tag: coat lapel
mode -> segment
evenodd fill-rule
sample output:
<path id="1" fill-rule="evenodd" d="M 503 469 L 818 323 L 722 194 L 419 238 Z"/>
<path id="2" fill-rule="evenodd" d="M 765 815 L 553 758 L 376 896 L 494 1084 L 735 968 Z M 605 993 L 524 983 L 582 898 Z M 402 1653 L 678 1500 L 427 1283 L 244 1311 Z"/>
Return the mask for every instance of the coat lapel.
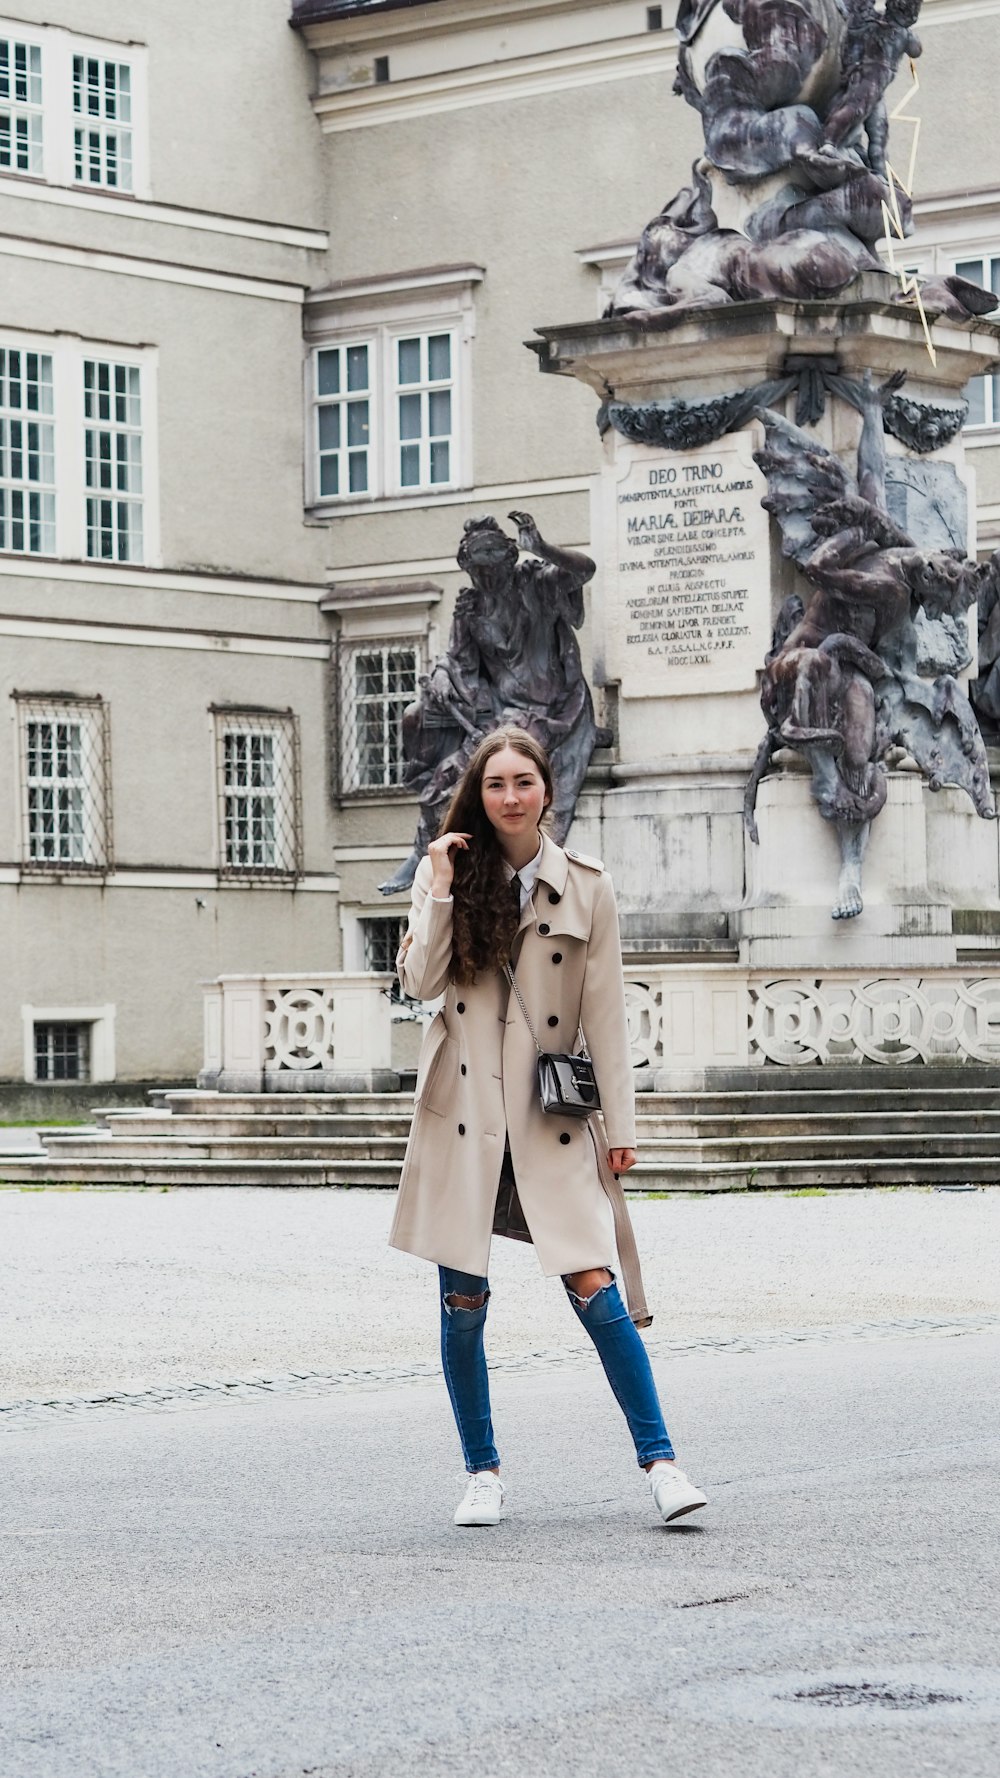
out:
<path id="1" fill-rule="evenodd" d="M 535 899 L 538 905 L 537 921 L 548 927 L 549 934 L 584 939 L 589 937 L 592 914 L 593 884 L 597 879 L 589 872 L 577 872 L 571 877 L 566 853 L 543 833 L 542 838 L 543 853 L 539 868 Z"/>

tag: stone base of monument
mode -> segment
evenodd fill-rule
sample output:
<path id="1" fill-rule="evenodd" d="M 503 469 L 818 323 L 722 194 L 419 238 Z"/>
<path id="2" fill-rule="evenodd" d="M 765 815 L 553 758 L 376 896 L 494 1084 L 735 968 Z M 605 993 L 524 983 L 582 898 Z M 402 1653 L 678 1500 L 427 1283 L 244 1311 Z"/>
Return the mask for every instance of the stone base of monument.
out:
<path id="1" fill-rule="evenodd" d="M 640 789 L 590 788 L 580 803 L 570 843 L 603 857 L 619 886 L 627 993 L 639 1092 L 745 1091 L 792 1070 L 857 1070 L 882 1076 L 904 1063 L 942 1068 L 1000 1062 L 1000 874 L 997 824 L 980 821 L 955 790 L 932 794 L 911 769 L 891 772 L 886 806 L 874 827 L 866 861 L 864 909 L 855 919 L 834 921 L 829 907 L 839 863 L 835 836 L 810 802 L 809 781 L 796 762 L 763 782 L 758 803 L 759 846 L 742 832 L 742 780 L 735 772 L 662 774 Z"/>
<path id="2" fill-rule="evenodd" d="M 757 846 L 743 832 L 743 794 L 764 729 L 758 681 L 779 609 L 790 592 L 808 600 L 810 583 L 782 553 L 778 529 L 761 504 L 769 489 L 753 455 L 764 440 L 757 410 L 766 405 L 801 426 L 854 475 L 862 419 L 843 392 L 870 371 L 878 385 L 900 368 L 909 378 L 896 406 L 886 409 L 887 501 L 892 517 L 924 548 L 975 549 L 961 422 L 962 388 L 997 360 L 999 329 L 989 320 L 934 320 L 932 361 L 919 316 L 894 301 L 889 278 L 870 273 L 836 301 L 754 302 L 680 313 L 659 332 L 616 321 L 540 329 L 542 370 L 584 379 L 602 396 L 603 464 L 593 505 L 595 671 L 616 721 L 617 759 L 592 775 L 578 805 L 569 844 L 604 858 L 618 889 L 638 1082 L 657 1090 L 706 1089 L 792 1070 L 1000 1062 L 1000 864 L 997 823 L 981 819 L 958 789 L 933 793 L 905 754 L 891 754 L 887 803 L 872 825 L 863 874 L 863 912 L 834 921 L 841 864 L 836 829 L 818 813 L 805 760 L 792 750 L 776 754 L 757 794 Z M 975 653 L 975 610 L 969 624 L 970 657 Z"/>
<path id="3" fill-rule="evenodd" d="M 757 808 L 759 844 L 747 843 L 747 895 L 732 917 L 741 961 L 753 967 L 955 967 L 958 957 L 952 910 L 970 906 L 991 914 L 1000 935 L 1000 880 L 997 876 L 997 827 L 978 818 L 958 791 L 929 792 L 915 770 L 891 772 L 885 806 L 873 826 L 864 865 L 864 908 L 856 918 L 832 919 L 831 894 L 837 883 L 840 861 L 836 830 L 819 816 L 811 799 L 809 776 L 797 766 L 762 781 Z"/>

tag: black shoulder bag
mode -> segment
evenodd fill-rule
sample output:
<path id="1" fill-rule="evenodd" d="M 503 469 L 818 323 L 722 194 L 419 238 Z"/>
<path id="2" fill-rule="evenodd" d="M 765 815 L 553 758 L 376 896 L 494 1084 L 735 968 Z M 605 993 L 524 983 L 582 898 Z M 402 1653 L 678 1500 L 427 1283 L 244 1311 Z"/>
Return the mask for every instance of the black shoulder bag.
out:
<path id="1" fill-rule="evenodd" d="M 585 1119 L 600 1110 L 600 1098 L 593 1064 L 584 1043 L 580 1054 L 566 1054 L 543 1051 L 516 983 L 514 972 L 508 962 L 505 970 L 533 1040 L 537 1053 L 537 1077 L 541 1108 L 546 1113 L 566 1118 Z"/>

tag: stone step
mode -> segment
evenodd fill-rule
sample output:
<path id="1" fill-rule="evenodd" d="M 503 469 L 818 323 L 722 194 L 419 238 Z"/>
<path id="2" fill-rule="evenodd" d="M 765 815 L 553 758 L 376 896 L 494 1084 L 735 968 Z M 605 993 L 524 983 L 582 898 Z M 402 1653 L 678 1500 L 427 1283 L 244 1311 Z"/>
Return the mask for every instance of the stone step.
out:
<path id="1" fill-rule="evenodd" d="M 876 1144 L 870 1136 L 801 1134 L 774 1136 L 750 1135 L 732 1139 L 694 1140 L 683 1138 L 653 1140 L 640 1151 L 651 1163 L 692 1161 L 702 1164 L 728 1162 L 754 1166 L 772 1161 L 812 1160 L 822 1169 L 832 1159 L 873 1158 L 890 1160 L 898 1156 L 994 1156 L 1000 1169 L 1000 1133 L 981 1134 L 968 1130 L 944 1133 L 934 1129 L 925 1134 L 880 1135 Z"/>
<path id="2" fill-rule="evenodd" d="M 861 1157 L 816 1161 L 773 1161 L 754 1167 L 741 1162 L 722 1163 L 652 1162 L 635 1167 L 624 1180 L 627 1190 L 636 1193 L 859 1188 L 882 1185 L 1000 1185 L 1000 1157 L 953 1157 L 908 1155 L 887 1159 Z M 343 1161 L 329 1165 L 315 1162 L 195 1160 L 124 1160 L 108 1156 L 102 1159 L 70 1159 L 0 1160 L 0 1184 L 69 1186 L 226 1187 L 395 1187 L 399 1177 L 399 1162 Z"/>
<path id="3" fill-rule="evenodd" d="M 862 1083 L 846 1088 L 821 1086 L 821 1071 L 789 1070 L 795 1078 L 781 1088 L 716 1092 L 638 1093 L 636 1104 L 640 1115 L 729 1116 L 795 1116 L 807 1112 L 830 1114 L 845 1111 L 862 1113 L 899 1110 L 909 1103 L 916 1109 L 935 1111 L 989 1110 L 1000 1107 L 1000 1075 L 995 1082 L 982 1082 L 983 1070 L 977 1070 L 974 1079 L 966 1077 L 966 1069 L 901 1069 L 876 1087 Z M 174 1089 L 151 1094 L 154 1110 L 124 1111 L 118 1108 L 95 1108 L 95 1121 L 168 1115 L 270 1117 L 336 1115 L 408 1116 L 412 1112 L 413 1094 L 224 1094 Z M 945 1084 L 927 1084 L 932 1074 L 937 1082 L 947 1075 Z"/>
<path id="4" fill-rule="evenodd" d="M 687 1084 L 682 1076 L 669 1084 L 686 1093 L 717 1092 L 755 1096 L 763 1092 L 777 1094 L 807 1090 L 812 1096 L 835 1091 L 886 1090 L 922 1093 L 928 1088 L 939 1089 L 951 1086 L 1000 1092 L 1000 1067 L 976 1062 L 948 1060 L 934 1064 L 875 1062 L 848 1065 L 836 1062 L 783 1066 L 770 1065 L 714 1071 L 703 1087 Z M 636 1069 L 637 1084 L 649 1076 L 649 1069 Z"/>
<path id="5" fill-rule="evenodd" d="M 749 1166 L 768 1159 L 793 1159 L 904 1154 L 1000 1154 L 1000 1122 L 959 1118 L 950 1124 L 929 1116 L 914 1128 L 915 1118 L 901 1118 L 899 1127 L 880 1116 L 875 1130 L 859 1132 L 854 1118 L 845 1118 L 839 1130 L 791 1118 L 780 1129 L 766 1129 L 749 1117 L 738 1130 L 723 1120 L 721 1129 L 679 1120 L 663 1129 L 664 1120 L 638 1120 L 641 1155 L 649 1161 L 745 1161 Z M 271 1133 L 236 1134 L 207 1118 L 190 1118 L 188 1129 L 174 1130 L 172 1118 L 161 1118 L 162 1129 L 149 1129 L 147 1120 L 135 1120 L 103 1129 L 44 1130 L 44 1149 L 60 1160 L 108 1153 L 112 1148 L 121 1159 L 186 1159 L 339 1159 L 403 1159 L 408 1127 L 387 1132 L 374 1117 L 366 1134 L 332 1134 L 301 1126 L 311 1121 L 293 1117 L 288 1128 Z"/>
<path id="6" fill-rule="evenodd" d="M 227 1115 L 312 1115 L 318 1112 L 342 1112 L 348 1114 L 370 1112 L 410 1112 L 413 1104 L 413 1093 L 383 1094 L 355 1093 L 334 1094 L 312 1093 L 221 1094 L 198 1090 L 172 1089 L 149 1095 L 156 1107 L 191 1116 L 210 1115 L 217 1111 Z M 94 1112 L 95 1117 L 109 1115 L 109 1107 Z"/>
<path id="7" fill-rule="evenodd" d="M 287 1136 L 217 1137 L 211 1128 L 203 1135 L 129 1135 L 97 1130 L 91 1132 L 76 1130 L 65 1135 L 46 1131 L 45 1151 L 55 1159 L 94 1158 L 103 1154 L 122 1159 L 217 1159 L 221 1161 L 262 1160 L 322 1160 L 327 1163 L 343 1160 L 373 1160 L 402 1162 L 406 1138 L 371 1135 L 362 1138 L 307 1135 L 299 1139 Z"/>
<path id="8" fill-rule="evenodd" d="M 118 1143 L 161 1136 L 185 1136 L 202 1142 L 241 1137 L 287 1136 L 296 1140 L 323 1136 L 362 1137 L 407 1137 L 412 1117 L 412 1108 L 406 1113 L 387 1116 L 319 1114 L 312 1116 L 235 1116 L 191 1117 L 176 1115 L 144 1114 L 140 1117 L 107 1114 L 102 1126 Z M 60 1131 L 44 1131 L 44 1136 L 59 1135 Z M 79 1128 L 65 1133 L 82 1134 Z"/>
<path id="9" fill-rule="evenodd" d="M 937 1115 L 1000 1115 L 1000 1088 L 924 1087 L 922 1079 L 920 1093 L 899 1087 L 846 1091 L 758 1093 L 638 1094 L 635 1108 L 641 1118 L 685 1118 L 699 1121 L 710 1118 L 805 1118 L 876 1117 L 881 1114 Z M 96 1123 L 122 1125 L 142 1122 L 150 1127 L 167 1117 L 245 1119 L 264 1118 L 267 1122 L 302 1117 L 409 1119 L 413 1112 L 413 1095 L 227 1095 L 172 1092 L 155 1096 L 164 1103 L 153 1110 L 94 1109 Z"/>
<path id="10" fill-rule="evenodd" d="M 760 1137 L 794 1137 L 800 1135 L 823 1137 L 857 1136 L 877 1145 L 883 1137 L 898 1135 L 932 1136 L 935 1132 L 985 1134 L 992 1132 L 1000 1140 L 1000 1105 L 981 1112 L 954 1111 L 938 1112 L 903 1111 L 868 1113 L 810 1111 L 786 1116 L 687 1116 L 644 1118 L 640 1112 L 637 1118 L 637 1131 L 640 1142 L 685 1138 L 709 1141 L 730 1138 L 748 1140 Z"/>
<path id="11" fill-rule="evenodd" d="M 342 1160 L 328 1165 L 319 1161 L 246 1160 L 120 1157 L 116 1151 L 103 1158 L 55 1158 L 47 1156 L 33 1161 L 21 1160 L 7 1164 L 6 1158 L 0 1155 L 0 1184 L 28 1184 L 113 1186 L 145 1185 L 165 1188 L 194 1186 L 271 1187 L 397 1187 L 400 1174 L 400 1160 Z"/>
<path id="12" fill-rule="evenodd" d="M 636 1122 L 641 1142 L 667 1137 L 688 1137 L 702 1140 L 790 1134 L 865 1134 L 874 1140 L 884 1135 L 956 1130 L 965 1125 L 977 1134 L 993 1129 L 1000 1135 L 1000 1101 L 978 1110 L 893 1110 L 867 1111 L 815 1109 L 778 1114 L 649 1114 L 640 1099 Z M 331 1137 L 406 1138 L 413 1109 L 392 1115 L 320 1113 L 273 1116 L 190 1116 L 110 1111 L 104 1114 L 103 1126 L 120 1142 L 159 1136 L 185 1136 L 211 1142 L 238 1137 L 288 1137 L 296 1139 Z M 84 1135 L 77 1126 L 64 1131 L 45 1131 L 45 1138 Z"/>
<path id="13" fill-rule="evenodd" d="M 919 1090 L 902 1082 L 883 1088 L 815 1092 L 811 1090 L 749 1093 L 715 1093 L 639 1094 L 636 1098 L 637 1112 L 646 1115 L 723 1116 L 800 1116 L 806 1112 L 819 1115 L 872 1114 L 910 1109 L 935 1113 L 943 1111 L 989 1112 L 1000 1108 L 1000 1088 L 972 1087 L 926 1087 L 926 1070 L 921 1075 Z"/>

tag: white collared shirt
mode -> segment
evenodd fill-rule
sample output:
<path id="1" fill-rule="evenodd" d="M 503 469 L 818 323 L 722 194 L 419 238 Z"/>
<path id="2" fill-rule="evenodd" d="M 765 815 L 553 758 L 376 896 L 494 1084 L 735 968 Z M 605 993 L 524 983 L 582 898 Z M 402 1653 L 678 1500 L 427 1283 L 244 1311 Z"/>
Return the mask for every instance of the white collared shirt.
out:
<path id="1" fill-rule="evenodd" d="M 522 912 L 533 894 L 541 863 L 543 850 L 541 836 L 537 851 L 534 857 L 517 871 L 504 859 L 503 868 L 508 882 L 512 881 L 515 874 L 519 876 L 521 887 L 520 907 Z"/>

